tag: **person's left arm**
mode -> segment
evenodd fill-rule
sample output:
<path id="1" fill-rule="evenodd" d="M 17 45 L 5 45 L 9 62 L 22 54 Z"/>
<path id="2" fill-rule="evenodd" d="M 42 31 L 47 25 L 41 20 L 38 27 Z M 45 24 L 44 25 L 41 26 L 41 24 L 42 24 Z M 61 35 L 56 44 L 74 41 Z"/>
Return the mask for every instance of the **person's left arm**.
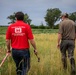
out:
<path id="1" fill-rule="evenodd" d="M 8 27 L 6 34 L 6 40 L 7 52 L 10 53 L 11 52 L 10 48 L 11 38 L 11 34 L 10 27 Z"/>
<path id="2" fill-rule="evenodd" d="M 7 51 L 8 53 L 11 52 L 10 47 L 10 41 L 11 40 L 7 39 L 6 40 Z"/>

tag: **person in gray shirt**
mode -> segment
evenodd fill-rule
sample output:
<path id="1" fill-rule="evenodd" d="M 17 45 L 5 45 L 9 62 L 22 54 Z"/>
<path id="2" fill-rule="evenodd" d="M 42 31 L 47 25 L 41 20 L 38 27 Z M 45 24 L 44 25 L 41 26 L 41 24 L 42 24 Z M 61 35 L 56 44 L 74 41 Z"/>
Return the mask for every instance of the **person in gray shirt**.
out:
<path id="1" fill-rule="evenodd" d="M 62 14 L 61 17 L 62 21 L 60 22 L 58 36 L 58 42 L 57 47 L 61 49 L 60 50 L 62 57 L 63 68 L 66 69 L 67 69 L 67 55 L 66 50 L 68 52 L 68 56 L 70 60 L 71 68 L 71 74 L 74 75 L 75 75 L 75 65 L 74 52 L 75 44 L 76 30 L 75 29 L 76 25 L 75 27 L 75 22 L 71 20 L 68 18 L 68 14 L 66 13 Z"/>

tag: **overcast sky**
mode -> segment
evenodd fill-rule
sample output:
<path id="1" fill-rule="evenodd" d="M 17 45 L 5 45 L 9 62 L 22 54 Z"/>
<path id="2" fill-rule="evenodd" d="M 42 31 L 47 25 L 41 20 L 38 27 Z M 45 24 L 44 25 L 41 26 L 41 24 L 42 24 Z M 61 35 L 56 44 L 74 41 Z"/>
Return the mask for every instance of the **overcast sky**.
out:
<path id="1" fill-rule="evenodd" d="M 23 13 L 27 13 L 28 14 L 30 19 L 32 20 L 32 24 L 38 25 L 42 24 L 40 23 L 46 24 L 44 18 L 46 14 L 47 9 L 52 8 L 58 8 L 64 13 L 65 12 L 69 13 L 76 12 L 76 0 L 0 0 L 0 25 L 8 25 L 8 21 L 9 22 L 11 21 L 7 19 L 7 17 L 15 12 L 22 11 Z"/>

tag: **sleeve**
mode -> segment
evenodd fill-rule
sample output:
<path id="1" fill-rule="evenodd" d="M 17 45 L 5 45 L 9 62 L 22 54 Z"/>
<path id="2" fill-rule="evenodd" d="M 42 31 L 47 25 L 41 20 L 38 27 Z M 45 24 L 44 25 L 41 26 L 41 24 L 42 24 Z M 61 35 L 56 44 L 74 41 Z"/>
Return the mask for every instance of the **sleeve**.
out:
<path id="1" fill-rule="evenodd" d="M 30 25 L 28 25 L 27 33 L 29 34 L 27 34 L 28 38 L 28 39 L 32 40 L 30 39 L 34 39 L 34 38 Z"/>
<path id="2" fill-rule="evenodd" d="M 11 34 L 10 27 L 8 27 L 6 33 L 6 39 L 10 39 L 9 40 L 11 39 Z"/>
<path id="3" fill-rule="evenodd" d="M 59 29 L 58 33 L 61 34 L 63 33 L 63 30 L 62 23 L 59 24 Z"/>

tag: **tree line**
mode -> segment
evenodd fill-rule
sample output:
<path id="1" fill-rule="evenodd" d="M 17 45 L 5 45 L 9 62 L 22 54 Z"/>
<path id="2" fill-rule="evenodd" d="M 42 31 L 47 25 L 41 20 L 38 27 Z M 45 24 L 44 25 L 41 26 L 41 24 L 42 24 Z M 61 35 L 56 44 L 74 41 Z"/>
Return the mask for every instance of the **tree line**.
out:
<path id="1" fill-rule="evenodd" d="M 38 26 L 34 25 L 35 24 L 32 25 L 31 23 L 32 21 L 29 17 L 27 13 L 24 14 L 24 22 L 25 22 L 31 25 L 32 28 L 39 28 L 43 29 L 48 28 L 46 29 L 52 28 L 56 28 L 54 29 L 58 28 L 58 23 L 56 26 L 55 23 L 60 20 L 60 18 L 62 11 L 58 8 L 50 8 L 49 10 L 48 8 L 44 17 L 46 24 L 46 26 L 45 26 L 42 24 Z M 10 22 L 7 24 L 14 23 L 16 19 L 15 18 L 15 11 L 13 14 L 8 16 L 7 19 L 10 19 Z M 76 21 L 76 12 L 71 12 L 73 13 L 68 13 L 70 19 L 74 21 L 75 23 Z"/>

